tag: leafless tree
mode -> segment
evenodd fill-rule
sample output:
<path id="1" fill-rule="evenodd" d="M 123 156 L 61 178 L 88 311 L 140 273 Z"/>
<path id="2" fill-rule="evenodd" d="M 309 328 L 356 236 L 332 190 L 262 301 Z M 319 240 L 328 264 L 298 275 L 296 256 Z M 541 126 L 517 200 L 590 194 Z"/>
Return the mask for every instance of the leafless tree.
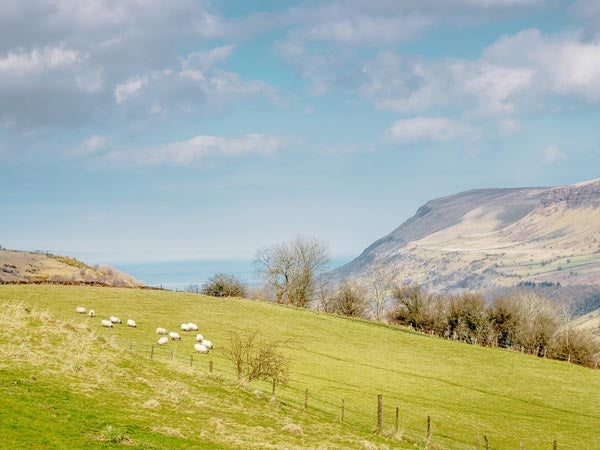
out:
<path id="1" fill-rule="evenodd" d="M 225 355 L 233 364 L 237 374 L 237 378 L 240 383 L 243 380 L 250 382 L 256 379 L 271 380 L 278 384 L 286 384 L 289 376 L 289 359 L 285 357 L 278 347 L 282 344 L 278 341 L 271 341 L 265 340 L 258 330 L 245 336 L 235 331 L 230 332 L 229 346 L 225 348 Z"/>
<path id="2" fill-rule="evenodd" d="M 316 238 L 297 237 L 289 242 L 285 242 L 261 249 L 257 253 L 255 264 L 258 270 L 262 275 L 266 284 L 274 290 L 276 303 L 286 303 L 301 307 L 305 307 L 316 295 L 318 289 L 317 278 L 326 268 L 330 259 L 327 245 L 322 241 Z"/>
<path id="3" fill-rule="evenodd" d="M 367 278 L 370 290 L 369 303 L 369 308 L 373 318 L 379 322 L 383 317 L 387 302 L 391 294 L 394 287 L 394 273 L 392 269 L 381 266 L 373 270 Z"/>

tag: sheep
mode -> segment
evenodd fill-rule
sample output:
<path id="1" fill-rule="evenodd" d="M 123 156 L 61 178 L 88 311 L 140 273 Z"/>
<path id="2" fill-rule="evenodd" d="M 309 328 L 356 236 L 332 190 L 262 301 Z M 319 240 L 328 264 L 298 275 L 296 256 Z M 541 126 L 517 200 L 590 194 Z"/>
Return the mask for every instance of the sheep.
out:
<path id="1" fill-rule="evenodd" d="M 94 316 L 95 318 L 95 311 L 92 309 L 90 309 L 89 312 L 89 317 L 93 318 Z"/>
<path id="2" fill-rule="evenodd" d="M 209 353 L 209 350 L 205 345 L 196 343 L 194 346 L 194 350 L 199 353 Z"/>
<path id="3" fill-rule="evenodd" d="M 115 316 L 110 316 L 110 318 L 109 320 L 114 324 L 121 324 L 122 322 L 120 318 Z"/>
<path id="4" fill-rule="evenodd" d="M 213 343 L 211 341 L 207 340 L 202 340 L 201 343 L 203 345 L 209 349 L 213 349 Z"/>
<path id="5" fill-rule="evenodd" d="M 166 335 L 168 333 L 167 329 L 160 327 L 159 326 L 156 330 L 156 334 L 159 335 Z"/>
<path id="6" fill-rule="evenodd" d="M 157 341 L 157 344 L 160 345 L 166 345 L 168 342 L 169 338 L 165 336 L 161 336 Z"/>
<path id="7" fill-rule="evenodd" d="M 191 331 L 191 328 L 188 323 L 183 323 L 185 324 L 181 324 L 181 330 L 184 331 L 188 332 Z"/>
<path id="8" fill-rule="evenodd" d="M 86 308 L 81 306 L 77 306 L 76 309 L 76 313 L 81 314 L 85 314 L 87 312 Z"/>
<path id="9" fill-rule="evenodd" d="M 128 319 L 127 322 L 127 326 L 131 327 L 135 327 L 137 326 L 136 321 L 132 319 Z"/>
<path id="10" fill-rule="evenodd" d="M 106 327 L 111 328 L 113 327 L 113 323 L 109 320 L 102 320 L 101 323 L 102 327 Z"/>
<path id="11" fill-rule="evenodd" d="M 181 336 L 176 332 L 170 332 L 169 335 L 170 339 L 173 340 L 181 340 Z"/>
<path id="12" fill-rule="evenodd" d="M 192 323 L 189 323 L 187 324 L 190 329 L 190 331 L 198 331 L 198 326 L 196 324 Z"/>
<path id="13" fill-rule="evenodd" d="M 202 334 L 197 334 L 196 336 L 196 340 L 197 342 L 201 342 L 205 339 L 204 338 Z"/>

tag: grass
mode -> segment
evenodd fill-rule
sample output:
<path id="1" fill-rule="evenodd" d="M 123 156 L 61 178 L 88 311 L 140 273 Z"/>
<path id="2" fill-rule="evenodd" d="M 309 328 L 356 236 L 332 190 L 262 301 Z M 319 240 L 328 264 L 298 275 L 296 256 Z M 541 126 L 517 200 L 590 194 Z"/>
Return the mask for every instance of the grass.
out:
<path id="1" fill-rule="evenodd" d="M 57 337 L 47 331 L 48 327 L 35 318 L 32 329 L 45 330 L 38 337 L 23 340 L 20 331 L 0 337 L 0 348 L 18 355 L 15 363 L 0 362 L 1 398 L 17 402 L 7 410 L 18 410 L 38 421 L 50 421 L 52 410 L 41 415 L 28 401 L 16 401 L 18 396 L 6 394 L 28 386 L 39 403 L 64 407 L 65 393 L 76 397 L 70 415 L 88 423 L 66 431 L 64 439 L 73 436 L 73 446 L 109 445 L 113 435 L 127 443 L 175 448 L 189 444 L 191 438 L 205 440 L 206 446 L 253 447 L 360 447 L 369 442 L 390 447 L 422 445 L 427 415 L 432 416 L 434 445 L 453 449 L 474 448 L 476 433 L 488 436 L 491 449 L 510 448 L 545 449 L 556 439 L 561 449 L 599 448 L 600 372 L 561 362 L 551 361 L 496 349 L 484 348 L 413 334 L 406 330 L 247 300 L 217 299 L 190 294 L 143 290 L 63 286 L 0 286 L 0 300 L 47 312 L 76 338 Z M 260 382 L 241 388 L 235 384 L 233 370 L 221 351 L 232 329 L 251 331 L 259 329 L 264 336 L 285 341 L 285 352 L 292 360 L 290 385 L 277 388 L 277 402 L 269 402 L 271 386 Z M 177 331 L 181 322 L 197 322 L 203 335 L 215 343 L 215 351 L 208 356 L 194 355 L 194 367 L 189 368 L 194 336 L 183 332 L 182 342 L 170 342 L 166 348 L 155 349 L 153 362 L 148 360 L 158 325 Z M 384 434 L 393 435 L 395 408 L 400 407 L 400 427 L 409 441 L 374 436 L 377 394 L 383 394 Z M 100 320 L 113 314 L 138 321 L 135 330 L 122 325 L 102 330 Z M 0 424 L 16 440 L 26 430 L 8 426 L 3 408 Z M 92 319 L 74 314 L 77 305 L 95 309 L 97 317 Z M 281 431 L 289 423 L 300 425 L 302 435 Z M 342 398 L 346 405 L 344 425 L 338 422 Z M 45 368 L 43 379 L 29 380 L 39 367 Z M 303 411 L 304 393 L 309 388 L 309 411 Z M 215 361 L 213 377 L 206 374 L 209 359 Z M 43 351 L 32 356 L 31 349 L 43 344 Z M 152 406 L 151 399 L 160 404 L 160 414 Z M 212 418 L 198 422 L 198 414 Z M 12 412 L 8 420 L 19 421 Z M 24 384 L 9 384 L 16 379 Z"/>

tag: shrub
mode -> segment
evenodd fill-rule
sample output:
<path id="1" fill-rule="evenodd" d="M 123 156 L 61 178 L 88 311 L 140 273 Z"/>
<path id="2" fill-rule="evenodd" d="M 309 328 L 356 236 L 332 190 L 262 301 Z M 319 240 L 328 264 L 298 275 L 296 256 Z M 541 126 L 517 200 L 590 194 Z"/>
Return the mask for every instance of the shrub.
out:
<path id="1" fill-rule="evenodd" d="M 246 290 L 245 284 L 234 276 L 221 273 L 218 273 L 211 278 L 205 283 L 203 284 L 201 294 L 217 297 L 244 297 Z"/>
<path id="2" fill-rule="evenodd" d="M 347 316 L 356 317 L 364 317 L 368 308 L 368 303 L 363 289 L 355 283 L 347 282 L 340 285 L 336 293 L 332 298 L 332 310 L 336 313 Z"/>

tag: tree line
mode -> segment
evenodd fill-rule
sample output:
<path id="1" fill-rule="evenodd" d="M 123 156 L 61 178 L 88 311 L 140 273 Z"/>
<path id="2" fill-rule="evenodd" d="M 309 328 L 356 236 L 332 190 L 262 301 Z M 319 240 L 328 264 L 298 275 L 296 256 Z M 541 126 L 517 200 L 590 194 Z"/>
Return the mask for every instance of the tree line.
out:
<path id="1" fill-rule="evenodd" d="M 219 297 L 242 296 L 300 307 L 311 308 L 342 315 L 392 323 L 409 327 L 420 332 L 479 345 L 506 348 L 539 356 L 564 360 L 588 366 L 595 364 L 600 347 L 591 331 L 574 328 L 572 324 L 572 308 L 566 303 L 551 302 L 541 293 L 523 289 L 505 293 L 487 301 L 481 293 L 469 292 L 454 295 L 429 293 L 417 285 L 405 285 L 396 281 L 395 273 L 384 267 L 375 268 L 361 280 L 335 281 L 326 275 L 330 259 L 328 247 L 325 242 L 315 238 L 298 237 L 291 240 L 260 249 L 256 255 L 255 265 L 264 283 L 259 289 L 249 289 L 242 281 L 231 275 L 217 274 L 202 286 L 201 293 Z"/>

